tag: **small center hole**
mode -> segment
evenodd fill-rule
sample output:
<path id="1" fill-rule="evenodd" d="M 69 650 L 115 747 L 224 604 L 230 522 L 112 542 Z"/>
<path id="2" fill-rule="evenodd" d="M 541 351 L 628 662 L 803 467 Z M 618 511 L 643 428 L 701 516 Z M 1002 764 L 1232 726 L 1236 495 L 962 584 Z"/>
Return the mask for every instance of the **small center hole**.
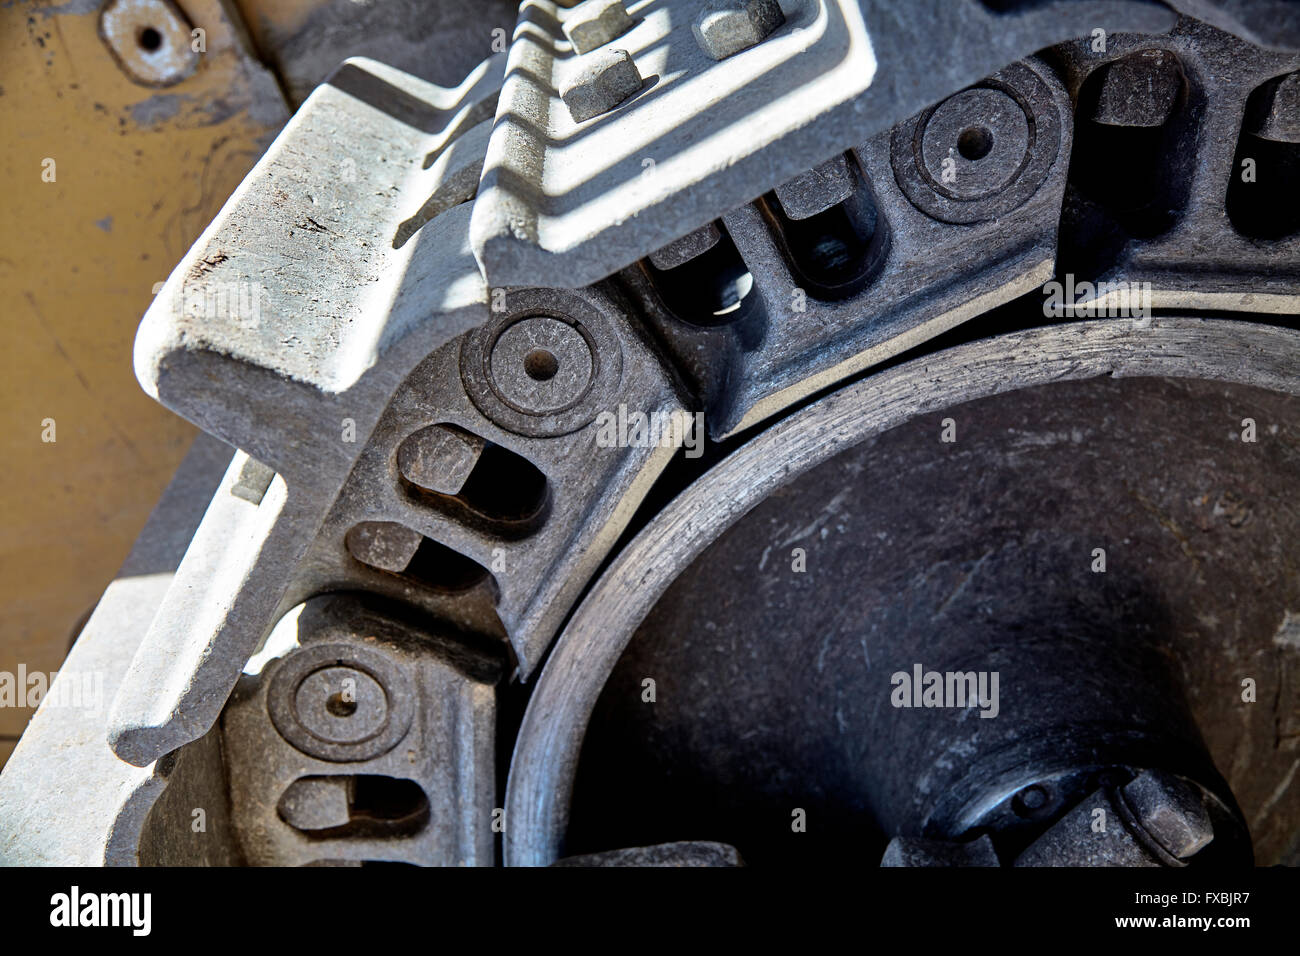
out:
<path id="1" fill-rule="evenodd" d="M 554 377 L 558 371 L 559 364 L 554 354 L 545 349 L 537 348 L 528 352 L 524 358 L 524 370 L 529 377 L 537 381 L 547 381 Z"/>
<path id="2" fill-rule="evenodd" d="M 355 701 L 344 699 L 341 693 L 335 693 L 327 699 L 326 708 L 329 713 L 336 717 L 344 718 L 352 716 L 355 712 L 357 708 Z"/>
<path id="3" fill-rule="evenodd" d="M 146 27 L 138 32 L 137 40 L 139 47 L 144 50 L 150 52 L 156 51 L 161 47 L 163 39 L 161 33 L 156 29 L 152 27 Z"/>
<path id="4" fill-rule="evenodd" d="M 968 160 L 975 161 L 981 159 L 989 153 L 993 145 L 993 136 L 989 130 L 979 125 L 965 129 L 959 136 L 957 142 L 957 147 L 959 154 Z"/>

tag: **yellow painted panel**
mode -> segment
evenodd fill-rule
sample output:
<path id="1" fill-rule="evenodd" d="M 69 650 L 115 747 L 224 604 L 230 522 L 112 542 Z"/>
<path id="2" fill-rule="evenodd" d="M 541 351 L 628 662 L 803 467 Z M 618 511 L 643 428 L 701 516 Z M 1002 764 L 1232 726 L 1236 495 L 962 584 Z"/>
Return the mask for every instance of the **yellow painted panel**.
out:
<path id="1" fill-rule="evenodd" d="M 219 209 L 288 117 L 275 78 L 254 61 L 218 2 L 184 3 L 190 26 L 204 30 L 196 71 L 172 87 L 148 87 L 131 80 L 99 35 L 98 1 L 57 4 L 12 3 L 0 7 L 0 212 L 0 298 L 4 335 L 0 364 L 0 656 L 0 671 L 56 671 L 78 624 L 111 579 L 193 436 L 193 428 L 146 398 L 133 377 L 131 354 L 135 330 L 153 292 Z M 31 712 L 28 707 L 0 707 L 0 743 L 20 732 Z"/>

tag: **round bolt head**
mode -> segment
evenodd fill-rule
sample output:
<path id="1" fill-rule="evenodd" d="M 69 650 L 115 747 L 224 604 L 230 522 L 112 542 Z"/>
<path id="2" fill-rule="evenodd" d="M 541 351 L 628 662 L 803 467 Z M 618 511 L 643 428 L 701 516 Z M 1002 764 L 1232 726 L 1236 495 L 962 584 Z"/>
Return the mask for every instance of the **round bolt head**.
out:
<path id="1" fill-rule="evenodd" d="M 772 34 L 784 23 L 785 19 L 777 0 L 712 0 L 694 22 L 691 28 L 700 47 L 710 58 L 720 61 L 757 44 Z"/>
<path id="2" fill-rule="evenodd" d="M 494 423 L 521 436 L 552 437 L 582 429 L 615 401 L 622 382 L 622 343 L 614 327 L 615 305 L 607 296 L 594 290 L 520 289 L 506 293 L 504 310 L 463 337 L 459 364 L 462 382 L 473 404 Z"/>
<path id="3" fill-rule="evenodd" d="M 1148 769 L 1124 786 L 1122 793 L 1139 823 L 1158 844 L 1175 858 L 1186 859 L 1205 847 L 1214 837 L 1211 820 L 1201 791 L 1197 785 L 1162 771 Z"/>
<path id="4" fill-rule="evenodd" d="M 895 127 L 889 137 L 894 178 L 912 204 L 930 217 L 949 223 L 973 223 L 997 218 L 1024 204 L 1041 188 L 1059 157 L 1070 100 L 1059 80 L 1031 59 L 1012 65 L 986 78 L 979 86 L 963 92 Z"/>
<path id="5" fill-rule="evenodd" d="M 628 51 L 615 49 L 602 49 L 586 55 L 579 62 L 579 71 L 561 94 L 575 122 L 583 122 L 610 110 L 641 90 L 644 81 Z"/>
<path id="6" fill-rule="evenodd" d="M 388 715 L 387 697 L 381 685 L 367 672 L 345 666 L 323 668 L 309 675 L 298 685 L 294 702 L 294 708 L 302 725 L 315 736 L 330 743 L 347 744 L 368 740 L 383 729 Z"/>
<path id="7" fill-rule="evenodd" d="M 973 200 L 994 194 L 1006 188 L 1021 169 L 1030 145 L 1029 119 L 1017 101 L 1003 91 L 989 88 L 976 88 L 959 93 L 940 104 L 926 123 L 921 142 L 921 159 L 937 189 L 954 199 Z"/>
<path id="8" fill-rule="evenodd" d="M 377 648 L 330 643 L 305 645 L 274 663 L 266 693 L 266 703 L 273 725 L 286 742 L 302 752 L 326 761 L 347 762 L 371 759 L 391 750 L 408 733 L 416 705 L 413 685 L 399 665 Z"/>
<path id="9" fill-rule="evenodd" d="M 595 370 L 591 349 L 582 334 L 569 323 L 546 316 L 524 318 L 503 331 L 493 347 L 489 362 L 493 386 L 504 400 L 514 407 L 532 414 L 549 414 L 563 410 L 581 399 L 590 386 Z"/>
<path id="10" fill-rule="evenodd" d="M 101 10 L 99 32 L 121 67 L 134 82 L 151 86 L 168 86 L 179 82 L 194 73 L 198 65 L 198 54 L 192 47 L 191 28 L 175 5 L 167 0 L 111 0 Z"/>

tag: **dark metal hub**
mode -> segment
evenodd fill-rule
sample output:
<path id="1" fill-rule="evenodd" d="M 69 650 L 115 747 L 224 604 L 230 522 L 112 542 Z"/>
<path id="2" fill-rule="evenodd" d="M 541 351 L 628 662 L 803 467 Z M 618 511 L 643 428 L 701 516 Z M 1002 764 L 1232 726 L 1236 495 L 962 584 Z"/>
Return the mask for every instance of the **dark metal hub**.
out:
<path id="1" fill-rule="evenodd" d="M 1151 766 L 1197 782 L 1215 813 L 1214 839 L 1202 861 L 1250 861 L 1249 826 L 1259 863 L 1291 860 L 1300 799 L 1272 794 L 1293 757 L 1287 749 L 1243 754 L 1251 735 L 1271 725 L 1300 729 L 1293 656 L 1275 638 L 1300 594 L 1295 575 L 1258 582 L 1258 568 L 1283 568 L 1300 523 L 1294 495 L 1296 399 L 1253 388 L 1161 379 L 1097 379 L 1031 388 L 924 416 L 825 462 L 760 505 L 687 568 L 643 623 L 604 688 L 583 747 L 568 837 L 571 852 L 695 837 L 729 841 L 751 862 L 831 860 L 848 852 L 874 863 L 894 834 L 964 842 L 987 832 L 1007 864 L 1097 790 L 1117 789 Z M 999 676 L 996 700 L 963 707 L 939 697 L 926 707 L 912 676 L 915 671 Z M 1268 448 L 1238 440 L 1247 417 L 1288 437 Z M 1244 679 L 1283 689 L 1276 700 L 1247 703 L 1241 694 Z M 897 674 L 906 674 L 915 697 L 899 707 Z M 807 833 L 791 832 L 794 810 L 807 811 Z M 643 701 L 645 679 L 655 680 L 656 700 Z M 941 441 L 947 423 L 955 426 L 955 442 Z"/>

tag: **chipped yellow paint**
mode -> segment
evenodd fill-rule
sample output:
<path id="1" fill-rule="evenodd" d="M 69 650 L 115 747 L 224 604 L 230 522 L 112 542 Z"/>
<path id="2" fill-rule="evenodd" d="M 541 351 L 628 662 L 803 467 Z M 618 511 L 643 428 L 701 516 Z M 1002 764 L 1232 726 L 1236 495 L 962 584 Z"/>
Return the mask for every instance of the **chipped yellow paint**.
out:
<path id="1" fill-rule="evenodd" d="M 135 330 L 157 283 L 163 281 L 288 118 L 275 78 L 251 58 L 217 0 L 180 3 L 207 46 L 193 75 L 166 89 L 138 85 L 125 74 L 99 35 L 97 0 L 73 0 L 60 4 L 7 3 L 0 6 L 0 210 L 0 289 L 4 312 L 0 401 L 0 672 L 57 670 L 76 628 L 111 579 L 192 438 L 193 428 L 146 398 L 133 377 L 131 352 Z M 31 713 L 27 708 L 0 707 L 0 763 Z M 46 419 L 54 419 L 54 442 L 42 441 Z"/>

